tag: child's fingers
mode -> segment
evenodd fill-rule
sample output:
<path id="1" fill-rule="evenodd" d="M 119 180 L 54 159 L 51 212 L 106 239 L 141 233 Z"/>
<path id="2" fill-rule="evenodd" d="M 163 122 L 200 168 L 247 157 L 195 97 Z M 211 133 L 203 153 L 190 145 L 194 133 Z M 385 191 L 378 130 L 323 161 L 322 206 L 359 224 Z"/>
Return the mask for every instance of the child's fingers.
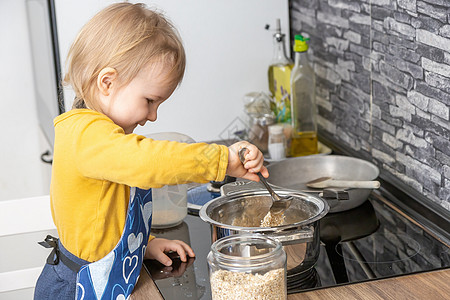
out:
<path id="1" fill-rule="evenodd" d="M 161 251 L 160 253 L 159 251 L 156 253 L 154 253 L 154 259 L 158 261 L 166 266 L 170 266 L 172 265 L 172 261 L 165 253 Z"/>
<path id="2" fill-rule="evenodd" d="M 179 255 L 182 262 L 186 262 L 187 260 L 186 252 L 190 257 L 195 257 L 195 254 L 191 247 L 182 241 L 176 240 L 174 240 L 173 243 L 174 243 L 174 247 L 170 250 L 175 251 L 176 251 L 178 255 Z"/>
<path id="3" fill-rule="evenodd" d="M 233 163 L 228 166 L 227 170 L 227 174 L 247 179 L 254 181 L 259 181 L 259 177 L 255 173 L 260 171 L 264 171 L 263 177 L 268 177 L 267 171 L 263 165 L 264 161 L 264 158 L 262 153 L 256 146 L 251 144 L 246 141 L 242 141 L 236 143 L 229 147 L 230 150 L 233 156 L 232 161 Z M 244 148 L 246 148 L 244 155 L 244 162 L 243 164 L 238 160 L 240 159 L 234 155 Z"/>
<path id="4" fill-rule="evenodd" d="M 257 175 L 253 173 L 247 172 L 246 174 L 242 176 L 242 178 L 258 182 L 260 180 L 258 175 Z"/>
<path id="5" fill-rule="evenodd" d="M 251 144 L 248 144 L 245 146 L 248 150 L 245 154 L 244 156 L 246 160 L 247 161 L 251 160 L 255 160 L 261 152 L 257 147 Z"/>
<path id="6" fill-rule="evenodd" d="M 262 153 L 259 150 L 255 158 L 250 160 L 247 160 L 244 166 L 245 168 L 251 172 L 255 173 L 259 172 L 262 168 L 264 162 L 264 158 Z"/>
<path id="7" fill-rule="evenodd" d="M 257 155 L 256 159 L 247 161 L 244 166 L 247 169 L 253 172 L 257 172 L 262 168 L 264 161 L 264 159 L 262 153 L 258 155 Z"/>
<path id="8" fill-rule="evenodd" d="M 263 165 L 260 171 L 260 173 L 264 176 L 262 177 L 267 178 L 269 177 L 269 173 L 267 168 L 264 166 Z"/>
<path id="9" fill-rule="evenodd" d="M 262 161 L 258 163 L 256 163 L 253 165 L 246 165 L 246 167 L 248 166 L 249 168 L 247 170 L 252 173 L 256 173 L 260 172 L 261 169 L 262 171 L 263 163 Z"/>

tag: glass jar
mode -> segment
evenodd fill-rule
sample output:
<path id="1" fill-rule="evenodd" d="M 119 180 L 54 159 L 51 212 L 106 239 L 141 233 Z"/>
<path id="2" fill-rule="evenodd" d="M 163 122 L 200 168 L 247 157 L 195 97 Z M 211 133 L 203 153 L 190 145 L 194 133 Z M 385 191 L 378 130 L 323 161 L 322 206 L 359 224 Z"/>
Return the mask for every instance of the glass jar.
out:
<path id="1" fill-rule="evenodd" d="M 286 158 L 286 141 L 285 136 L 283 131 L 284 129 L 282 125 L 271 125 L 273 126 L 269 126 L 268 150 L 271 159 L 276 161 L 277 160 L 281 160 Z"/>
<path id="2" fill-rule="evenodd" d="M 188 188 L 186 184 L 181 184 L 177 185 L 166 185 L 160 188 L 152 188 L 152 206 L 153 204 L 152 213 L 152 228 L 168 228 L 176 226 L 182 223 L 187 214 L 187 192 Z"/>
<path id="3" fill-rule="evenodd" d="M 187 196 L 188 184 L 179 184 L 177 185 L 166 185 L 160 188 L 152 188 L 152 228 L 168 228 L 176 226 L 182 223 L 187 214 Z M 195 142 L 193 139 L 186 135 L 174 132 L 163 132 L 161 133 L 155 133 L 146 135 L 146 137 L 156 140 L 163 140 L 180 142 L 185 143 L 191 143 Z"/>
<path id="4" fill-rule="evenodd" d="M 212 296 L 212 300 L 225 299 L 276 299 L 278 300 L 287 299 L 286 268 L 286 255 L 282 247 L 281 243 L 263 235 L 253 234 L 247 234 L 243 235 L 233 235 L 225 237 L 214 242 L 209 253 L 207 258 L 210 272 L 210 280 Z"/>
<path id="5" fill-rule="evenodd" d="M 252 119 L 252 125 L 249 131 L 248 137 L 250 142 L 259 148 L 262 153 L 268 153 L 268 134 L 269 136 L 268 129 L 269 125 L 274 124 L 275 120 L 272 115 L 265 115 L 260 117 L 256 117 Z"/>

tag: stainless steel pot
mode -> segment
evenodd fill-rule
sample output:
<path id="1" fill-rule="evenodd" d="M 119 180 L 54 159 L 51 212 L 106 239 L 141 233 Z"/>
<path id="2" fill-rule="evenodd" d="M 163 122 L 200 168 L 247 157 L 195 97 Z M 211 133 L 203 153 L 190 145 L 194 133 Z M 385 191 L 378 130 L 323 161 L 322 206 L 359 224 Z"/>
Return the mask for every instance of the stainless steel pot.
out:
<path id="1" fill-rule="evenodd" d="M 313 195 L 283 190 L 275 190 L 281 196 L 290 195 L 294 197 L 291 206 L 284 212 L 285 220 L 283 225 L 271 227 L 259 227 L 264 217 L 267 213 L 272 203 L 271 195 L 265 190 L 249 190 L 245 191 L 235 191 L 212 200 L 203 206 L 199 212 L 200 218 L 212 226 L 212 242 L 226 236 L 248 233 L 266 235 L 277 240 L 282 244 L 287 256 L 287 268 L 288 276 L 296 275 L 310 269 L 316 263 L 319 253 L 319 229 L 318 222 L 329 210 L 328 204 L 322 199 Z"/>
<path id="2" fill-rule="evenodd" d="M 306 183 L 315 179 L 322 177 L 331 177 L 337 180 L 373 180 L 377 178 L 379 174 L 379 170 L 374 164 L 358 158 L 336 155 L 319 156 L 315 155 L 311 156 L 297 157 L 270 164 L 268 167 L 269 173 L 269 177 L 267 181 L 276 188 L 287 189 L 316 194 L 320 194 L 322 189 L 313 189 L 306 186 Z M 348 192 L 348 199 L 338 199 L 329 201 L 330 209 L 330 213 L 349 210 L 360 205 L 365 202 L 372 190 L 372 189 L 350 188 L 344 190 Z"/>

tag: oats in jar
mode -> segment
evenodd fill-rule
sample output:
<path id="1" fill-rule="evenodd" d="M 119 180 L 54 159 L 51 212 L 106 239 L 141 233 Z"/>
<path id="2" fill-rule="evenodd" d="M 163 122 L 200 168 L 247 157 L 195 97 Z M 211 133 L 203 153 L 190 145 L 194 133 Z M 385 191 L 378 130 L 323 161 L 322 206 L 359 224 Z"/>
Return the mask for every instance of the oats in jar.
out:
<path id="1" fill-rule="evenodd" d="M 264 274 L 254 274 L 242 272 L 235 272 L 224 270 L 220 270 L 213 272 L 210 278 L 212 294 L 212 300 L 228 300 L 232 299 L 241 300 L 248 300 L 252 299 L 263 300 L 286 300 L 286 286 L 284 269 L 274 269 L 276 270 L 271 270 Z"/>

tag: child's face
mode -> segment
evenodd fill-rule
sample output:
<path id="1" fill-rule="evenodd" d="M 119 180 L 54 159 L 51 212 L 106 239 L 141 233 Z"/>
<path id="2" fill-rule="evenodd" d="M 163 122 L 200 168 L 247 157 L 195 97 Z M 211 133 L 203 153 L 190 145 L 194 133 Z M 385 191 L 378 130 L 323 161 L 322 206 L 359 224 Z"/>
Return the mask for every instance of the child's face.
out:
<path id="1" fill-rule="evenodd" d="M 110 93 L 101 97 L 100 103 L 102 111 L 118 125 L 122 127 L 126 134 L 132 133 L 135 128 L 139 125 L 143 126 L 148 121 L 154 122 L 157 118 L 157 110 L 160 104 L 170 97 L 176 87 L 176 84 L 168 84 L 166 79 L 167 71 L 162 64 L 154 64 L 142 69 L 134 79 L 129 83 L 118 88 L 111 85 Z"/>

